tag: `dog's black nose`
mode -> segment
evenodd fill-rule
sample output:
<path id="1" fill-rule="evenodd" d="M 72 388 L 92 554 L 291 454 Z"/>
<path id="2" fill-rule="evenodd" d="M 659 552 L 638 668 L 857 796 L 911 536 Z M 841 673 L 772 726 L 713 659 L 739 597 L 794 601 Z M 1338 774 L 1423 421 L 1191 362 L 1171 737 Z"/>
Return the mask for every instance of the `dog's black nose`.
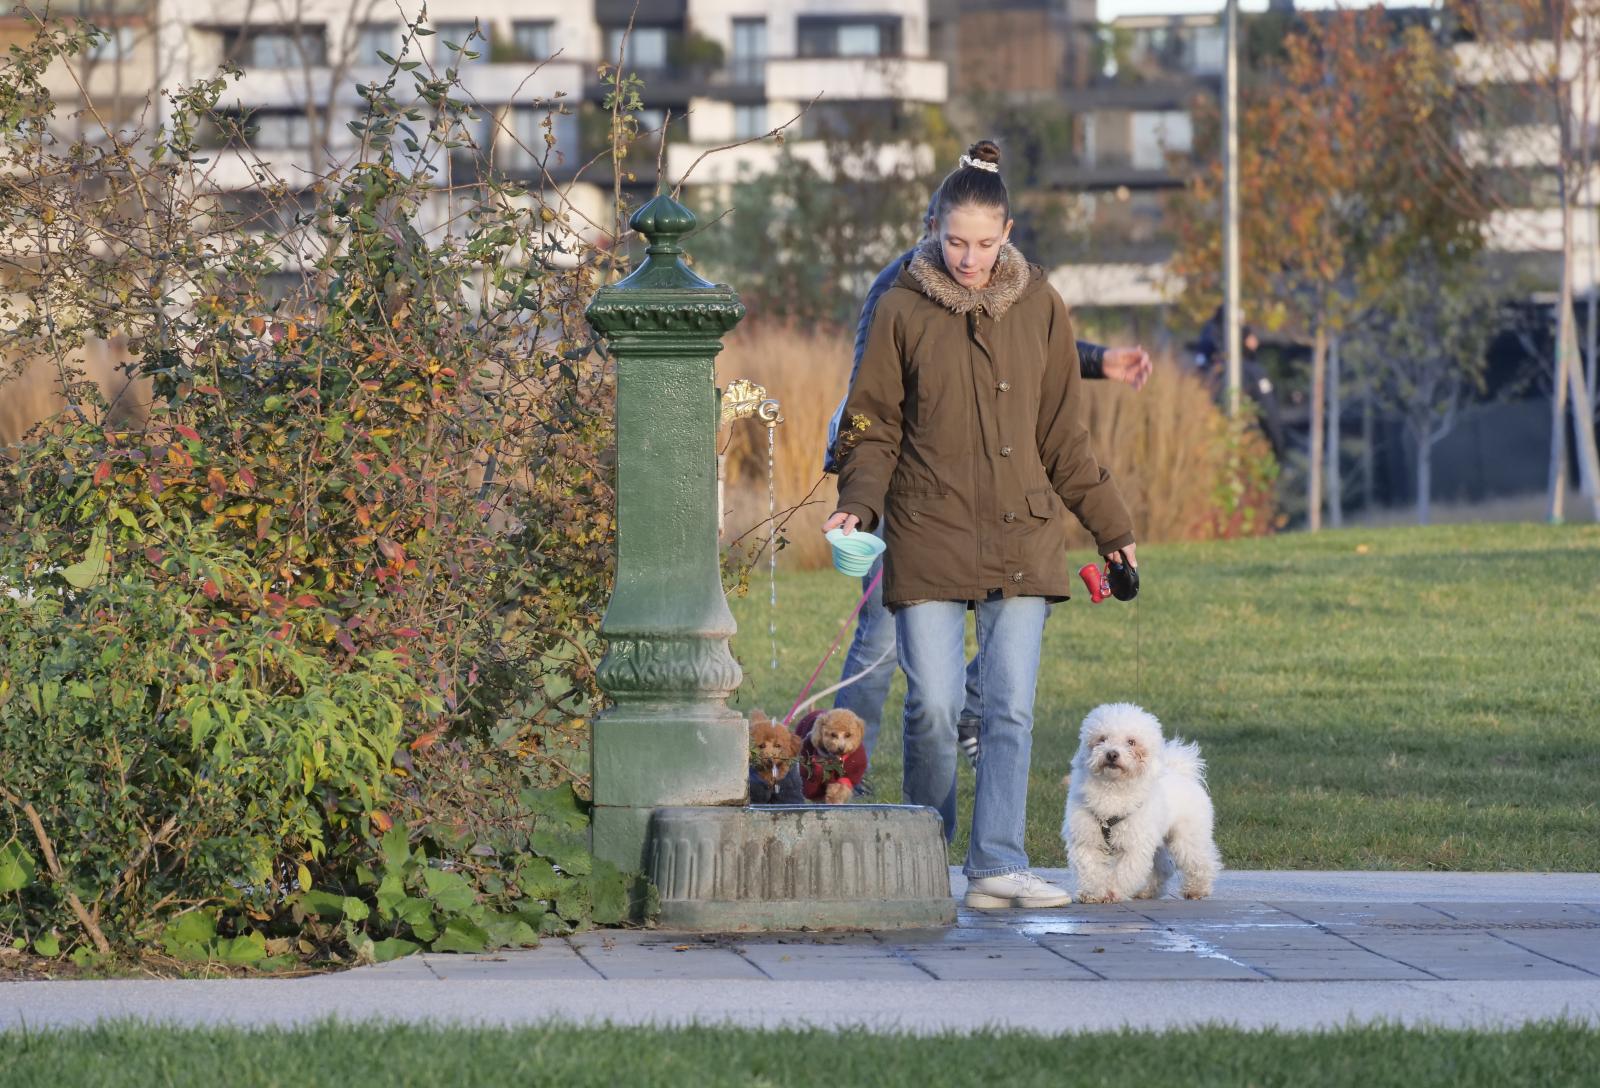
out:
<path id="1" fill-rule="evenodd" d="M 1106 762 L 1114 764 L 1118 762 L 1119 758 L 1119 752 L 1113 748 L 1106 753 Z"/>

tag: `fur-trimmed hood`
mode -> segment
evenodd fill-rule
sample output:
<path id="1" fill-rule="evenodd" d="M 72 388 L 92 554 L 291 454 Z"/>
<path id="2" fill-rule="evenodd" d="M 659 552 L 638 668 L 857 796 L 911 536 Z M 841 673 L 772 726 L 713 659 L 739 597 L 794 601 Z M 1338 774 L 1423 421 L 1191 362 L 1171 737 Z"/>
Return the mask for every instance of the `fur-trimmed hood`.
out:
<path id="1" fill-rule="evenodd" d="M 956 314 L 966 314 L 981 309 L 997 321 L 1023 296 L 1039 277 L 1017 248 L 1008 242 L 1003 246 L 988 284 L 980 289 L 972 289 L 958 282 L 948 273 L 937 238 L 930 238 L 921 244 L 907 267 L 906 273 L 927 297 Z"/>

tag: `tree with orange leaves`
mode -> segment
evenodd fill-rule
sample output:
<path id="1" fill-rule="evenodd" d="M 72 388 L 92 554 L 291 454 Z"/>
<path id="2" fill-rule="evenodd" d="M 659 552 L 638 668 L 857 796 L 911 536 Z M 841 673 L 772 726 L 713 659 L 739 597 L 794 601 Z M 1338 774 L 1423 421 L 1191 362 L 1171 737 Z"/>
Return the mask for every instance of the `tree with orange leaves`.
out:
<path id="1" fill-rule="evenodd" d="M 1402 27 L 1380 7 L 1361 12 L 1342 11 L 1315 18 L 1286 37 L 1282 62 L 1240 99 L 1240 178 L 1242 283 L 1245 306 L 1268 329 L 1292 328 L 1312 342 L 1308 517 L 1312 531 L 1322 526 L 1324 425 L 1329 347 L 1410 269 L 1419 251 L 1469 261 L 1481 247 L 1483 202 L 1462 197 L 1477 180 L 1448 152 L 1453 90 L 1449 54 L 1423 26 Z M 1186 303 L 1196 313 L 1210 312 L 1220 297 L 1221 164 L 1219 159 L 1200 169 L 1176 203 L 1179 244 L 1172 271 L 1184 280 Z M 1201 129 L 1217 131 L 1214 110 Z"/>

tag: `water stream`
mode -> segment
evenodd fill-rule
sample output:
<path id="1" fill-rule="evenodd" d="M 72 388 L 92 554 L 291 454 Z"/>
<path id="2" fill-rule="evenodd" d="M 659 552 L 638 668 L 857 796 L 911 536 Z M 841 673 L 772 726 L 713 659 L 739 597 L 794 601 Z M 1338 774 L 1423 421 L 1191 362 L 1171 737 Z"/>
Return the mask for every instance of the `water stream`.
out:
<path id="1" fill-rule="evenodd" d="M 769 565 L 769 635 L 771 662 L 771 669 L 777 671 L 778 665 L 776 630 L 777 592 L 776 577 L 778 528 L 776 522 L 775 475 L 775 423 L 767 422 L 767 468 L 770 536 L 768 545 Z"/>

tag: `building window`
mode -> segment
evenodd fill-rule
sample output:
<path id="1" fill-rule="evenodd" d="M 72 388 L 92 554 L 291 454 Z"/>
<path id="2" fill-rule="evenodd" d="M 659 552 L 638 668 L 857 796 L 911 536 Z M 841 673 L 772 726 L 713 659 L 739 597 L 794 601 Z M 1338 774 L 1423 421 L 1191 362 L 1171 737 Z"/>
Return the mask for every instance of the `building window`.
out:
<path id="1" fill-rule="evenodd" d="M 296 68 L 304 66 L 320 66 L 326 63 L 325 40 L 324 30 L 320 27 L 302 27 L 297 30 L 248 28 L 240 32 L 237 54 L 243 66 L 259 68 Z"/>
<path id="2" fill-rule="evenodd" d="M 897 18 L 882 19 L 803 17 L 798 22 L 799 55 L 803 57 L 838 57 L 897 56 L 901 50 L 901 20 Z"/>
<path id="3" fill-rule="evenodd" d="M 857 101 L 819 102 L 806 111 L 800 121 L 800 138 L 806 140 L 820 139 L 873 140 L 893 139 L 901 130 L 901 117 L 897 104 L 889 100 L 861 100 Z"/>
<path id="4" fill-rule="evenodd" d="M 452 63 L 462 66 L 486 62 L 489 57 L 489 44 L 483 33 L 476 33 L 479 25 L 475 22 L 447 22 L 437 24 L 435 63 L 445 65 Z M 468 56 L 469 51 L 477 56 Z M 460 48 L 452 50 L 451 45 Z"/>
<path id="5" fill-rule="evenodd" d="M 310 121 L 304 110 L 277 111 L 257 110 L 252 113 L 247 121 L 246 130 L 250 145 L 257 150 L 272 150 L 303 149 L 309 145 L 311 137 Z"/>
<path id="6" fill-rule="evenodd" d="M 513 23 L 513 43 L 518 56 L 525 59 L 536 60 L 544 60 L 552 56 L 553 23 L 549 21 L 519 21 Z"/>
<path id="7" fill-rule="evenodd" d="M 90 54 L 92 60 L 98 62 L 114 62 L 124 60 L 132 54 L 136 41 L 136 27 L 123 25 L 111 28 L 102 32 L 108 35 L 96 44 Z"/>
<path id="8" fill-rule="evenodd" d="M 402 39 L 396 23 L 388 22 L 371 22 L 361 24 L 358 30 L 355 55 L 352 63 L 356 66 L 387 66 L 387 62 L 378 55 L 382 53 L 398 59 Z"/>
<path id="9" fill-rule="evenodd" d="M 735 124 L 735 138 L 739 140 L 753 139 L 764 135 L 768 129 L 767 118 L 767 108 L 765 104 L 742 104 L 735 106 L 734 118 Z"/>
<path id="10" fill-rule="evenodd" d="M 633 70 L 665 69 L 668 65 L 669 45 L 667 29 L 663 27 L 635 26 L 627 41 L 625 68 Z M 604 60 L 614 64 L 621 51 L 625 28 L 611 28 L 607 34 L 607 52 Z"/>
<path id="11" fill-rule="evenodd" d="M 577 118 L 573 113 L 548 105 L 514 106 L 507 123 L 514 140 L 502 139 L 497 155 L 499 166 L 510 171 L 530 171 L 549 154 L 547 168 L 553 169 L 560 163 L 576 162 L 578 137 Z M 547 131 L 556 138 L 554 148 L 547 147 L 545 138 Z"/>
<path id="12" fill-rule="evenodd" d="M 765 63 L 767 56 L 767 23 L 765 19 L 734 19 L 732 27 L 731 74 L 734 81 L 741 84 L 759 84 L 764 82 Z"/>
<path id="13" fill-rule="evenodd" d="M 1131 166 L 1141 170 L 1159 170 L 1165 167 L 1167 153 L 1187 154 L 1192 148 L 1193 130 L 1190 115 L 1184 111 L 1158 111 L 1133 113 L 1131 129 L 1132 139 Z"/>

